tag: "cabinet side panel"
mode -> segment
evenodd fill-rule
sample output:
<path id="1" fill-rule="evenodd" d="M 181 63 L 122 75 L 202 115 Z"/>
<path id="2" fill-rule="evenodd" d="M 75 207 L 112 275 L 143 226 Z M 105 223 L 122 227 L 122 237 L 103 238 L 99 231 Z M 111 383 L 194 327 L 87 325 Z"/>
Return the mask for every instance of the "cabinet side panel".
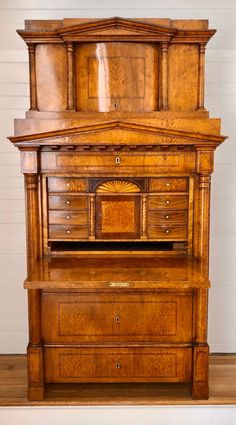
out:
<path id="1" fill-rule="evenodd" d="M 197 45 L 178 45 L 174 44 L 169 47 L 168 56 L 168 89 L 169 109 L 183 111 L 188 111 L 197 109 L 198 79 L 198 49 Z"/>

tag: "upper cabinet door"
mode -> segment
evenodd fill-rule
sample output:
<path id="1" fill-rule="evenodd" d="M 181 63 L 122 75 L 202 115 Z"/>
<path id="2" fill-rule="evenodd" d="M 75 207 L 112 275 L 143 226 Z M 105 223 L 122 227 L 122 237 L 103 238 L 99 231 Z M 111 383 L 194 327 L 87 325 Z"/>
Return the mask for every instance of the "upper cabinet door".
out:
<path id="1" fill-rule="evenodd" d="M 158 47 L 153 44 L 139 43 L 111 43 L 106 43 L 78 44 L 76 48 L 76 88 L 77 110 L 86 111 L 98 111 L 103 112 L 116 111 L 136 111 L 141 112 L 157 110 L 158 100 Z"/>
<path id="2" fill-rule="evenodd" d="M 96 195 L 96 237 L 99 239 L 133 239 L 140 238 L 140 195 Z"/>

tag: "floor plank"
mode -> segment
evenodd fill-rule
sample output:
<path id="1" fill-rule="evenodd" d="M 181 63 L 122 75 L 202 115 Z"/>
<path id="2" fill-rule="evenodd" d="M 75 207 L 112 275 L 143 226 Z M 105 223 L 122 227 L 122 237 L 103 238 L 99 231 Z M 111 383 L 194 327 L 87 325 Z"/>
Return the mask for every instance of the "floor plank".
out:
<path id="1" fill-rule="evenodd" d="M 210 361 L 210 396 L 209 400 L 199 401 L 192 401 L 188 386 L 180 384 L 74 384 L 57 384 L 48 386 L 44 402 L 29 402 L 27 399 L 27 380 L 26 355 L 0 355 L 0 406 L 11 406 L 66 405 L 153 405 L 229 405 L 236 404 L 236 355 L 212 355 Z"/>

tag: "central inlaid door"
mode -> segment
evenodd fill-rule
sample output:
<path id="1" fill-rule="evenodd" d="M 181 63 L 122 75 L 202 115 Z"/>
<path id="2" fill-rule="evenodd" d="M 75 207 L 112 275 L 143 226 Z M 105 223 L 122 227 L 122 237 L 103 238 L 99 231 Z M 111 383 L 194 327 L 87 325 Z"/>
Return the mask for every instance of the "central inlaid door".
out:
<path id="1" fill-rule="evenodd" d="M 140 206 L 141 200 L 139 187 L 132 182 L 123 180 L 115 180 L 102 183 L 97 189 L 96 194 L 96 237 L 100 239 L 131 239 L 140 238 Z"/>

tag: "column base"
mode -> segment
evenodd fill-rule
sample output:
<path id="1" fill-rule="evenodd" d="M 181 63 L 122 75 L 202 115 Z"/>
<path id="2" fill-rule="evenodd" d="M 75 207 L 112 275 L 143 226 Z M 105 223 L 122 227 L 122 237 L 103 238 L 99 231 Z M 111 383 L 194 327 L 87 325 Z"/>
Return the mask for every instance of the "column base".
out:
<path id="1" fill-rule="evenodd" d="M 31 401 L 43 401 L 45 396 L 45 392 L 44 387 L 28 387 L 28 400 Z"/>
<path id="2" fill-rule="evenodd" d="M 191 392 L 193 400 L 205 400 L 209 399 L 209 386 L 207 385 L 192 385 Z"/>

